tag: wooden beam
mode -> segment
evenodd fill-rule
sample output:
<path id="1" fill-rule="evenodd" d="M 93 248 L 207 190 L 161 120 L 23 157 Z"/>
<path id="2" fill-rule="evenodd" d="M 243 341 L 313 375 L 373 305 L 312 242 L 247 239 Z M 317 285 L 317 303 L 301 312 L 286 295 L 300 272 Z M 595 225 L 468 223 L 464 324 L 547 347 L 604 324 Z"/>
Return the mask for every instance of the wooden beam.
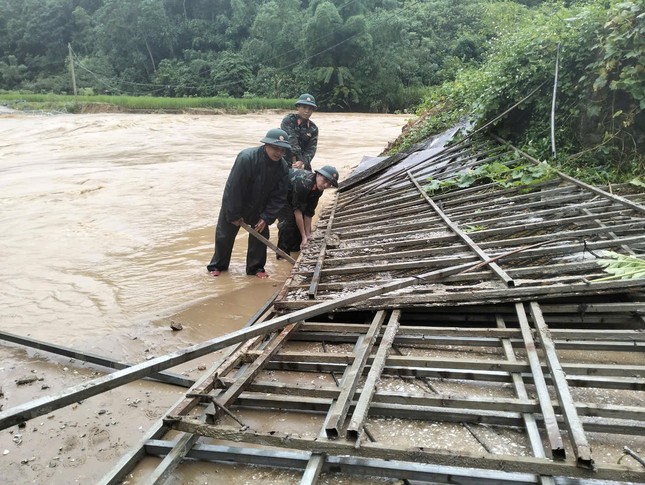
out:
<path id="1" fill-rule="evenodd" d="M 557 460 L 564 460 L 566 456 L 562 438 L 542 370 L 536 348 L 525 312 L 522 304 L 518 303 L 516 309 L 523 337 L 531 371 L 543 416 L 553 458 Z"/>
<path id="2" fill-rule="evenodd" d="M 539 337 L 551 376 L 553 386 L 558 397 L 565 423 L 569 433 L 570 441 L 577 459 L 578 466 L 593 469 L 594 463 L 591 452 L 591 448 L 586 437 L 584 430 L 577 413 L 573 399 L 569 390 L 564 371 L 557 356 L 555 346 L 541 312 L 539 306 L 536 302 L 530 302 L 530 310 L 533 321 L 538 331 Z"/>
<path id="3" fill-rule="evenodd" d="M 325 229 L 324 236 L 313 273 L 308 291 L 308 297 L 311 299 L 315 299 L 320 279 L 323 264 L 324 264 L 327 247 L 327 240 L 331 235 L 331 231 L 335 221 L 335 215 L 337 206 L 338 198 L 336 197 Z"/>
<path id="4" fill-rule="evenodd" d="M 368 414 L 369 406 L 374 394 L 389 352 L 399 327 L 400 311 L 396 310 L 391 315 L 377 351 L 372 363 L 365 383 L 351 418 L 347 431 L 347 439 L 356 441 L 358 443 L 363 428 L 363 424 Z"/>
<path id="5" fill-rule="evenodd" d="M 562 461 L 556 462 L 546 459 L 532 457 L 503 455 L 483 456 L 472 453 L 456 453 L 452 450 L 437 450 L 428 448 L 410 447 L 384 446 L 377 443 L 365 443 L 359 448 L 355 448 L 354 443 L 342 440 L 330 440 L 322 438 L 308 439 L 276 432 L 267 433 L 253 432 L 241 432 L 238 428 L 206 425 L 194 419 L 180 418 L 172 421 L 172 428 L 226 441 L 248 443 L 328 454 L 356 456 L 356 457 L 406 461 L 410 462 L 493 470 L 604 480 L 618 480 L 645 481 L 645 472 L 639 471 L 616 465 L 605 465 L 594 472 L 577 467 L 573 461 Z"/>
<path id="6" fill-rule="evenodd" d="M 468 468 L 441 466 L 408 462 L 358 458 L 349 456 L 325 456 L 322 472 L 339 473 L 361 477 L 369 476 L 402 480 L 420 480 L 424 482 L 447 483 L 452 480 L 465 485 L 534 485 L 538 483 L 534 475 L 526 473 L 512 473 L 495 470 L 477 470 Z M 214 462 L 230 463 L 300 470 L 304 468 L 308 461 L 310 452 L 225 445 L 197 444 L 189 452 L 187 456 L 195 460 L 203 460 Z M 155 456 L 163 456 L 171 450 L 176 442 L 160 440 L 151 440 L 146 443 L 146 453 Z"/>
<path id="7" fill-rule="evenodd" d="M 240 226 L 245 229 L 248 233 L 260 241 L 280 256 L 285 259 L 290 263 L 295 264 L 296 260 L 288 254 L 279 248 L 252 227 L 246 223 L 240 220 Z"/>
<path id="8" fill-rule="evenodd" d="M 125 369 L 131 367 L 133 364 L 113 360 L 97 354 L 87 352 L 83 352 L 63 346 L 56 345 L 28 337 L 19 336 L 5 331 L 0 331 L 0 339 L 44 351 L 109 368 L 112 369 Z M 165 372 L 151 373 L 147 378 L 161 382 L 177 385 L 182 387 L 189 388 L 193 385 L 195 381 L 178 374 Z"/>
<path id="9" fill-rule="evenodd" d="M 408 171 L 408 175 L 419 191 L 422 196 L 435 211 L 448 227 L 454 232 L 478 255 L 481 260 L 486 262 L 491 259 L 459 226 L 452 221 L 444 211 L 440 209 L 438 205 L 432 200 Z M 509 287 L 514 287 L 515 284 L 512 278 L 503 270 L 499 266 L 496 262 L 489 262 L 488 267 Z"/>
<path id="10" fill-rule="evenodd" d="M 365 335 L 364 340 L 354 354 L 354 358 L 352 363 L 347 370 L 343 379 L 341 392 L 331 408 L 326 420 L 324 427 L 327 437 L 332 438 L 338 438 L 354 395 L 363 372 L 364 368 L 386 316 L 385 311 L 379 311 L 374 317 L 368 331 Z"/>
<path id="11" fill-rule="evenodd" d="M 296 331 L 301 322 L 296 322 L 285 327 L 278 335 L 274 336 L 256 359 L 244 371 L 226 391 L 216 399 L 217 403 L 220 407 L 226 407 L 233 403 L 236 399 L 252 381 L 274 354 L 278 352 L 280 348 L 292 333 Z M 215 420 L 219 414 L 219 408 L 214 416 Z"/>

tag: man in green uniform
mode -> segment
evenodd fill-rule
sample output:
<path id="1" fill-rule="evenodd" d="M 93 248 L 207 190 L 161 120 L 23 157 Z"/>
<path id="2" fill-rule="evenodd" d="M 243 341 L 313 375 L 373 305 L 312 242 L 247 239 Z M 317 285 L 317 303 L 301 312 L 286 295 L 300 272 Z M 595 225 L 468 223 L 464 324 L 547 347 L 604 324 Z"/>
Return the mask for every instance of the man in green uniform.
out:
<path id="1" fill-rule="evenodd" d="M 288 187 L 289 163 L 284 158 L 290 147 L 287 133 L 278 128 L 268 130 L 266 135 L 261 141 L 264 145 L 243 150 L 237 156 L 226 183 L 215 234 L 215 253 L 206 268 L 212 276 L 218 276 L 229 268 L 234 242 L 242 221 L 250 225 L 264 237 L 269 239 L 269 227 L 276 219 L 285 204 Z M 267 256 L 267 249 L 263 242 L 249 235 L 246 262 L 246 275 L 255 275 L 261 278 L 269 277 L 264 268 Z"/>
<path id="2" fill-rule="evenodd" d="M 317 107 L 315 99 L 311 94 L 306 93 L 301 95 L 295 103 L 297 112 L 289 114 L 282 119 L 281 128 L 288 133 L 292 156 L 291 160 L 293 168 L 304 169 L 310 171 L 312 170 L 311 162 L 316 152 L 319 131 L 317 126 L 309 119 Z"/>
<path id="3" fill-rule="evenodd" d="M 291 169 L 289 176 L 289 189 L 287 197 L 287 203 L 279 217 L 278 230 L 279 230 L 278 247 L 287 253 L 304 249 L 308 244 L 311 238 L 312 227 L 312 219 L 321 196 L 324 190 L 331 187 L 338 187 L 339 173 L 333 166 L 325 166 L 313 172 L 299 169 Z"/>

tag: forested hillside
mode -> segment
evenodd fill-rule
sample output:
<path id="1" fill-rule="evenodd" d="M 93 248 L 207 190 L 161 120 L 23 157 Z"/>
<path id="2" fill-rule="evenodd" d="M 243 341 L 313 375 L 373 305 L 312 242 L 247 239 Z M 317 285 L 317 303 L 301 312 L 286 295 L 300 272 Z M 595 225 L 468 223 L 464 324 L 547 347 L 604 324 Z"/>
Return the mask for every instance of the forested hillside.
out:
<path id="1" fill-rule="evenodd" d="M 21 90 L 36 93 L 72 93 L 70 58 L 74 65 L 78 89 L 85 94 L 123 94 L 180 97 L 207 97 L 211 96 L 292 98 L 305 91 L 314 93 L 322 109 L 385 112 L 417 110 L 423 117 L 399 147 L 404 147 L 467 116 L 479 127 L 525 98 L 523 102 L 493 126 L 496 131 L 543 159 L 552 155 L 550 127 L 556 65 L 558 70 L 555 110 L 555 135 L 560 163 L 606 178 L 604 174 L 638 175 L 643 169 L 645 85 L 645 8 L 642 1 L 592 0 L 583 1 L 401 0 L 0 0 L 0 90 Z"/>
<path id="2" fill-rule="evenodd" d="M 8 90 L 25 89 L 35 92 L 73 92 L 68 65 L 68 43 L 72 46 L 79 88 L 99 93 L 149 94 L 173 96 L 253 96 L 290 98 L 306 90 L 315 93 L 323 108 L 337 110 L 390 111 L 410 108 L 420 101 L 423 88 L 452 79 L 460 68 L 479 64 L 500 27 L 500 13 L 510 22 L 537 1 L 503 2 L 480 0 L 249 0 L 0 0 L 0 88 Z"/>

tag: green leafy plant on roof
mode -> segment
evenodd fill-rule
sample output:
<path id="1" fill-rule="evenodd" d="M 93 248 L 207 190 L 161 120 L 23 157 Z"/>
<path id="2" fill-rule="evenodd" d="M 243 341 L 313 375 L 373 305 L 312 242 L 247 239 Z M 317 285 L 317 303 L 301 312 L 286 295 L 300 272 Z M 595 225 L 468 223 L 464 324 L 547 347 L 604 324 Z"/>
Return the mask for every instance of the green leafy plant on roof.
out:
<path id="1" fill-rule="evenodd" d="M 525 187 L 544 182 L 554 177 L 556 172 L 550 165 L 544 162 L 537 164 L 526 164 L 510 167 L 498 160 L 487 164 L 483 164 L 475 168 L 458 173 L 453 177 L 441 180 L 429 178 L 425 190 L 430 195 L 451 190 L 468 188 L 478 185 L 492 183 L 502 188 L 519 187 Z"/>
<path id="2" fill-rule="evenodd" d="M 624 255 L 610 251 L 603 251 L 603 258 L 598 259 L 597 263 L 602 267 L 604 271 L 612 275 L 610 276 L 594 280 L 594 282 L 599 282 L 620 279 L 632 279 L 645 278 L 645 260 L 629 255 Z"/>

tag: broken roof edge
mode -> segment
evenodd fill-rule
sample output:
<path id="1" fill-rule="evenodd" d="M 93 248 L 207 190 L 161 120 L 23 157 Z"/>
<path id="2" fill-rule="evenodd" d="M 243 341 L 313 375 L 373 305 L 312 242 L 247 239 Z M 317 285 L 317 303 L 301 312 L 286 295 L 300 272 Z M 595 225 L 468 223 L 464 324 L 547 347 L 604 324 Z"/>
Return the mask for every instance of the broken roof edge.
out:
<path id="1" fill-rule="evenodd" d="M 434 156 L 449 146 L 459 133 L 466 134 L 469 125 L 465 119 L 451 128 L 440 133 L 427 138 L 411 146 L 408 150 L 398 152 L 371 166 L 358 172 L 356 166 L 350 175 L 346 179 L 339 183 L 339 191 L 343 191 L 353 187 L 358 184 L 365 181 L 375 175 L 379 174 L 395 165 L 412 154 L 419 151 L 433 149 L 437 152 L 432 155 Z"/>

